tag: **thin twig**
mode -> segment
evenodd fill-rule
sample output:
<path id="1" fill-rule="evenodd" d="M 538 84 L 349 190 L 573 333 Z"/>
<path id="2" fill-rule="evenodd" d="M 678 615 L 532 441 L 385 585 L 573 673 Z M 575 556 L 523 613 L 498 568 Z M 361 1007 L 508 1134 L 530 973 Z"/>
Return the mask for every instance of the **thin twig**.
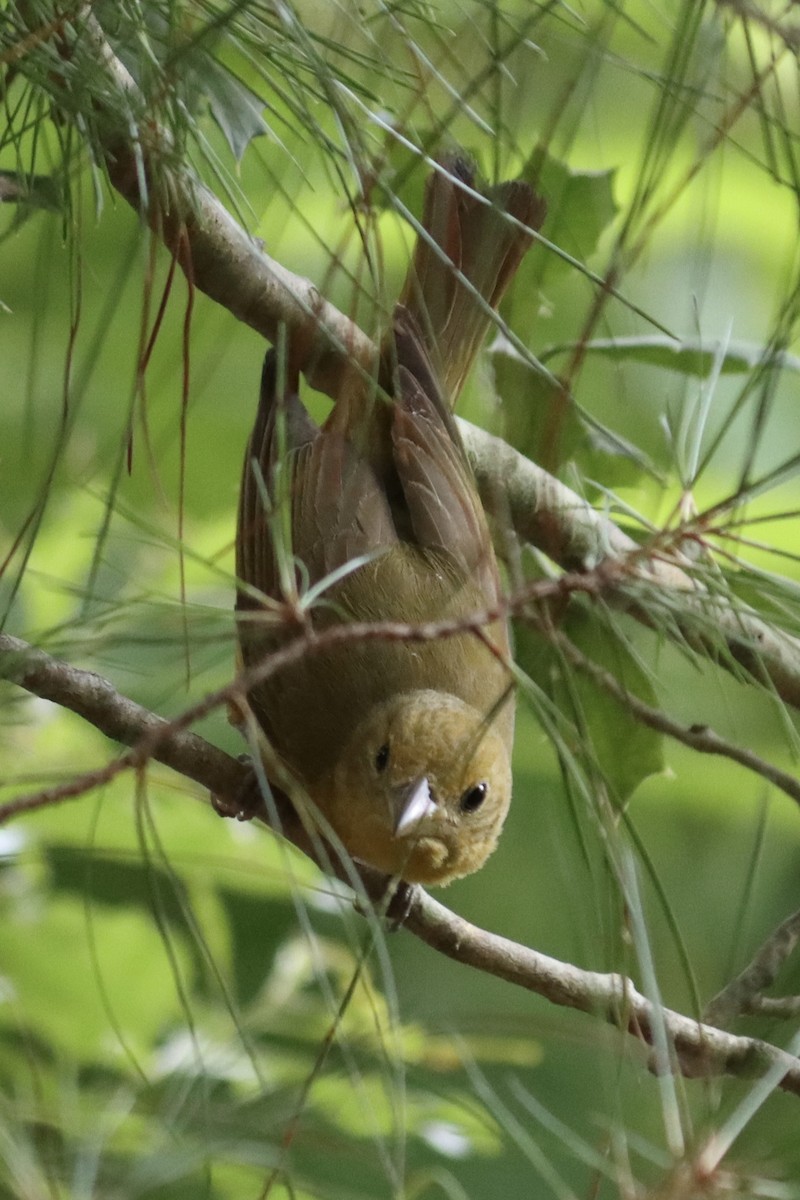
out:
<path id="1" fill-rule="evenodd" d="M 54 788 L 19 797 L 0 806 L 0 824 L 11 817 L 73 798 L 108 782 L 121 772 L 139 767 L 152 757 L 199 781 L 194 771 L 205 769 L 194 762 L 195 748 L 194 735 L 187 734 L 187 742 L 177 744 L 169 753 L 182 749 L 182 759 L 174 761 L 164 758 L 163 744 L 222 706 L 236 702 L 261 683 L 305 655 L 319 653 L 338 645 L 378 640 L 424 642 L 472 634 L 481 637 L 485 628 L 518 607 L 571 594 L 601 592 L 608 571 L 604 565 L 591 575 L 565 575 L 557 580 L 542 580 L 532 583 L 512 600 L 503 600 L 491 608 L 458 618 L 415 625 L 401 622 L 355 622 L 333 625 L 318 634 L 309 623 L 298 625 L 295 638 L 220 688 L 206 695 L 168 722 L 116 693 L 110 683 L 92 672 L 84 671 L 49 656 L 12 635 L 0 634 L 0 678 L 8 678 L 43 698 L 55 701 L 85 717 L 112 738 L 132 748 L 104 767 L 85 773 Z M 224 796 L 230 796 L 222 786 L 213 785 L 212 790 Z M 57 662 L 59 672 L 51 673 L 45 664 Z M 139 731 L 134 738 L 129 730 Z"/>
<path id="2" fill-rule="evenodd" d="M 759 26 L 765 31 L 779 39 L 793 54 L 800 54 L 800 25 L 792 25 L 775 18 L 769 13 L 753 4 L 748 3 L 743 0 L 716 0 L 717 8 L 722 9 L 727 9 L 741 19 L 743 23 L 751 22 Z M 783 15 L 787 16 L 791 14 L 792 4 L 790 0 Z"/>
<path id="3" fill-rule="evenodd" d="M 707 1005 L 703 1018 L 717 1025 L 726 1026 L 736 1017 L 742 1014 L 759 1014 L 775 1016 L 796 1016 L 800 1005 L 797 997 L 768 998 L 763 996 L 765 989 L 771 986 L 785 962 L 795 949 L 800 938 L 800 910 L 789 917 L 766 939 L 745 969 L 722 989 Z"/>
<path id="4" fill-rule="evenodd" d="M 725 757 L 739 764 L 775 785 L 800 805 L 800 780 L 763 759 L 752 751 L 729 742 L 706 725 L 695 724 L 687 726 L 675 720 L 659 709 L 647 704 L 622 685 L 616 677 L 583 654 L 568 637 L 545 622 L 540 622 L 538 626 L 544 635 L 557 647 L 569 664 L 588 676 L 604 691 L 624 706 L 637 721 L 698 752 Z"/>
<path id="5" fill-rule="evenodd" d="M 220 795 L 234 795 L 246 780 L 248 768 L 186 728 L 187 721 L 170 722 L 156 715 L 117 691 L 108 680 L 93 672 L 77 668 L 8 634 L 0 634 L 0 677 L 11 681 L 33 694 L 78 714 L 111 739 L 132 748 L 101 768 L 75 777 L 65 783 L 27 797 L 21 797 L 0 806 L 0 823 L 20 813 L 50 806 L 58 801 L 74 798 L 108 782 L 123 770 L 136 768 L 153 758 Z"/>

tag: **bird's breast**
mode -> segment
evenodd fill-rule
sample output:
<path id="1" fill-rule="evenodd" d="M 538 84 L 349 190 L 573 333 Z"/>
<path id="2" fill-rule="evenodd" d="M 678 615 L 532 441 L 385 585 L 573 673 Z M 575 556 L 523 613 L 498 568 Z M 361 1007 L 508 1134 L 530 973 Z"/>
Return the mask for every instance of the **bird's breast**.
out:
<path id="1" fill-rule="evenodd" d="M 473 630 L 442 637 L 432 636 L 432 625 L 470 618 L 486 610 L 495 599 L 483 595 L 473 581 L 458 577 L 442 562 L 415 547 L 400 543 L 331 587 L 311 616 L 316 631 L 321 634 L 336 624 L 356 622 L 390 626 L 385 637 L 357 639 L 327 647 L 310 645 L 305 654 L 261 684 L 250 699 L 275 749 L 292 771 L 309 787 L 336 764 L 338 752 L 373 707 L 400 693 L 427 689 L 450 693 L 490 717 L 510 685 L 510 675 L 502 660 L 509 653 L 506 623 L 496 620 L 487 631 L 496 653 Z M 504 715 L 510 744 L 513 716 Z M 411 636 L 414 630 L 427 634 L 418 640 Z"/>

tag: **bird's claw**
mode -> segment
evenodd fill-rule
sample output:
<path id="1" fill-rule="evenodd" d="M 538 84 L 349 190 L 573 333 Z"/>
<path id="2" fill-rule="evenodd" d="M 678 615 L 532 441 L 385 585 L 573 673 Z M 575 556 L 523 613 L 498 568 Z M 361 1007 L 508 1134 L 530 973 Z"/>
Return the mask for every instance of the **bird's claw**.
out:
<path id="1" fill-rule="evenodd" d="M 251 767 L 247 772 L 241 784 L 232 795 L 221 795 L 211 792 L 210 799 L 212 807 L 221 817 L 243 821 L 248 821 L 263 814 L 265 810 L 264 800 L 257 774 Z M 243 754 L 237 757 L 239 762 L 250 763 L 250 755 Z"/>
<path id="2" fill-rule="evenodd" d="M 396 887 L 386 910 L 386 916 L 390 932 L 396 932 L 404 925 L 416 901 L 417 891 L 416 885 L 401 880 Z"/>

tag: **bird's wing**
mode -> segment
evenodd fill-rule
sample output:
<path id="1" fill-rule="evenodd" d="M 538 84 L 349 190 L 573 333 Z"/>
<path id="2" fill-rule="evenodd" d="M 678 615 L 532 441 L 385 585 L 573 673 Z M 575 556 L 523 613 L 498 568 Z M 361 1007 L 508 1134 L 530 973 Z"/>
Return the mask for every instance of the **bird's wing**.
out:
<path id="1" fill-rule="evenodd" d="M 237 537 L 237 575 L 250 589 L 240 587 L 238 608 L 258 606 L 258 595 L 282 600 L 287 590 L 287 579 L 312 585 L 356 559 L 382 552 L 397 540 L 386 497 L 372 468 L 345 436 L 332 429 L 321 431 L 307 413 L 297 394 L 297 378 L 280 381 L 276 353 L 270 350 L 264 361 L 259 408 L 245 459 L 241 491 Z"/>
<path id="2" fill-rule="evenodd" d="M 454 420 L 444 400 L 411 321 L 400 309 L 396 317 L 394 333 L 397 365 L 395 377 L 392 434 L 394 463 L 415 544 L 449 565 L 456 577 L 476 583 L 487 604 L 493 604 L 499 596 L 499 578 L 486 517 Z"/>

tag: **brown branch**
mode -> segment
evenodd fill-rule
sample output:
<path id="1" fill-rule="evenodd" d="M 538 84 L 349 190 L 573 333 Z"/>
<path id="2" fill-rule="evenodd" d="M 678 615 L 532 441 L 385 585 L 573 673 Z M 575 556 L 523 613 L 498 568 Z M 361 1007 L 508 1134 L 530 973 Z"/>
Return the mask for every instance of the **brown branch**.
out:
<path id="1" fill-rule="evenodd" d="M 403 926 L 435 949 L 460 962 L 530 990 L 559 1005 L 574 1008 L 597 1017 L 630 1034 L 636 1040 L 652 1047 L 659 1022 L 664 1027 L 680 1072 L 688 1077 L 728 1074 L 751 1078 L 779 1065 L 786 1069 L 778 1086 L 800 1096 L 800 1059 L 758 1039 L 736 1036 L 649 1002 L 624 975 L 595 973 L 565 963 L 481 929 L 458 917 L 421 890 L 413 899 Z"/>
<path id="2" fill-rule="evenodd" d="M 123 770 L 136 768 L 153 758 L 216 793 L 232 796 L 243 785 L 249 773 L 247 767 L 179 724 L 163 719 L 121 694 L 104 678 L 93 672 L 76 668 L 8 634 L 0 634 L 0 677 L 10 680 L 31 693 L 78 714 L 109 738 L 131 748 L 106 766 L 30 797 L 23 797 L 0 806 L 0 821 L 23 812 L 51 805 L 59 800 L 74 798 L 108 781 Z"/>
<path id="3" fill-rule="evenodd" d="M 317 653 L 336 645 L 375 640 L 427 642 L 471 633 L 481 637 L 486 627 L 517 607 L 568 595 L 574 590 L 588 593 L 601 591 L 607 571 L 603 568 L 589 575 L 563 576 L 557 580 L 536 581 L 511 601 L 505 599 L 493 607 L 464 617 L 415 625 L 401 622 L 353 622 L 335 625 L 317 634 L 299 613 L 292 616 L 298 621 L 296 636 L 287 644 L 216 691 L 210 692 L 169 722 L 117 694 L 110 684 L 92 672 L 82 671 L 33 648 L 19 638 L 0 633 L 0 678 L 6 677 L 33 692 L 78 713 L 110 737 L 132 748 L 105 767 L 82 775 L 58 787 L 18 798 L 0 806 L 0 824 L 9 817 L 76 797 L 153 758 L 200 782 L 207 782 L 192 772 L 203 767 L 194 763 L 195 745 L 192 735 L 179 745 L 184 757 L 174 761 L 165 758 L 164 743 L 216 709 L 239 700 L 260 683 L 304 655 Z M 237 789 L 232 794 L 221 779 L 210 788 L 235 809 Z M 62 676 L 48 670 L 48 663 L 57 663 Z"/>
<path id="4" fill-rule="evenodd" d="M 369 370 L 375 354 L 371 341 L 349 320 L 321 298 L 314 287 L 264 254 L 185 165 L 165 162 L 173 145 L 169 133 L 147 117 L 145 99 L 112 51 L 88 4 L 70 26 L 58 23 L 57 36 L 83 38 L 105 73 L 106 94 L 126 95 L 133 119 L 107 123 L 106 163 L 113 186 L 146 219 L 186 270 L 190 261 L 194 284 L 271 341 L 282 326 L 302 339 L 313 385 L 335 394 L 350 361 Z M 800 707 L 800 647 L 797 641 L 773 630 L 748 609 L 734 610 L 726 601 L 712 596 L 680 566 L 638 547 L 609 521 L 593 512 L 583 500 L 507 447 L 471 429 L 467 438 L 485 495 L 502 488 L 515 528 L 568 570 L 591 571 L 606 563 L 606 585 L 635 617 L 652 625 L 652 589 L 659 586 L 683 611 L 673 614 L 679 635 L 707 653 L 712 643 L 702 631 L 702 621 L 721 628 L 733 659 L 791 703 Z M 657 1021 L 666 1027 L 680 1069 L 689 1075 L 717 1073 L 752 1074 L 778 1065 L 784 1072 L 781 1086 L 800 1095 L 800 1062 L 765 1042 L 737 1037 L 652 1005 L 625 977 L 582 971 L 475 928 L 417 889 L 412 893 L 405 926 L 440 952 L 540 994 L 557 1003 L 597 1015 L 651 1045 Z M 235 796 L 245 780 L 247 769 L 187 730 L 185 725 L 247 683 L 243 680 L 207 698 L 176 722 L 165 722 L 119 694 L 100 676 L 72 668 L 7 636 L 0 639 L 7 675 L 26 689 L 75 711 L 109 736 L 132 748 L 107 766 L 80 781 L 81 790 L 154 757 L 211 790 Z M 75 782 L 38 797 L 43 804 L 79 785 Z M 385 880 L 369 882 L 370 895 L 385 888 Z M 363 631 L 350 626 L 345 636 L 362 637 Z M 596 590 L 584 577 L 583 590 Z"/>
<path id="5" fill-rule="evenodd" d="M 650 1048 L 658 1028 L 663 1027 L 671 1043 L 676 1068 L 689 1077 L 724 1074 L 751 1077 L 770 1069 L 782 1072 L 778 1086 L 800 1096 L 800 1060 L 760 1040 L 735 1036 L 653 1004 L 623 975 L 594 973 L 559 961 L 481 929 L 455 915 L 416 886 L 406 893 L 404 927 L 436 950 L 460 962 L 541 995 L 552 1002 L 598 1017 Z M 248 768 L 179 727 L 187 721 L 184 713 L 178 723 L 167 722 L 116 692 L 108 682 L 92 672 L 76 669 L 8 635 L 0 635 L 0 660 L 3 675 L 33 693 L 75 711 L 107 735 L 124 742 L 131 748 L 112 764 L 143 765 L 149 754 L 213 791 L 231 796 L 242 790 Z M 358 868 L 365 893 L 375 900 L 384 900 L 390 881 L 373 871 Z M 279 828 L 307 852 L 308 839 L 295 815 Z M 340 873 L 352 881 L 352 869 Z"/>

